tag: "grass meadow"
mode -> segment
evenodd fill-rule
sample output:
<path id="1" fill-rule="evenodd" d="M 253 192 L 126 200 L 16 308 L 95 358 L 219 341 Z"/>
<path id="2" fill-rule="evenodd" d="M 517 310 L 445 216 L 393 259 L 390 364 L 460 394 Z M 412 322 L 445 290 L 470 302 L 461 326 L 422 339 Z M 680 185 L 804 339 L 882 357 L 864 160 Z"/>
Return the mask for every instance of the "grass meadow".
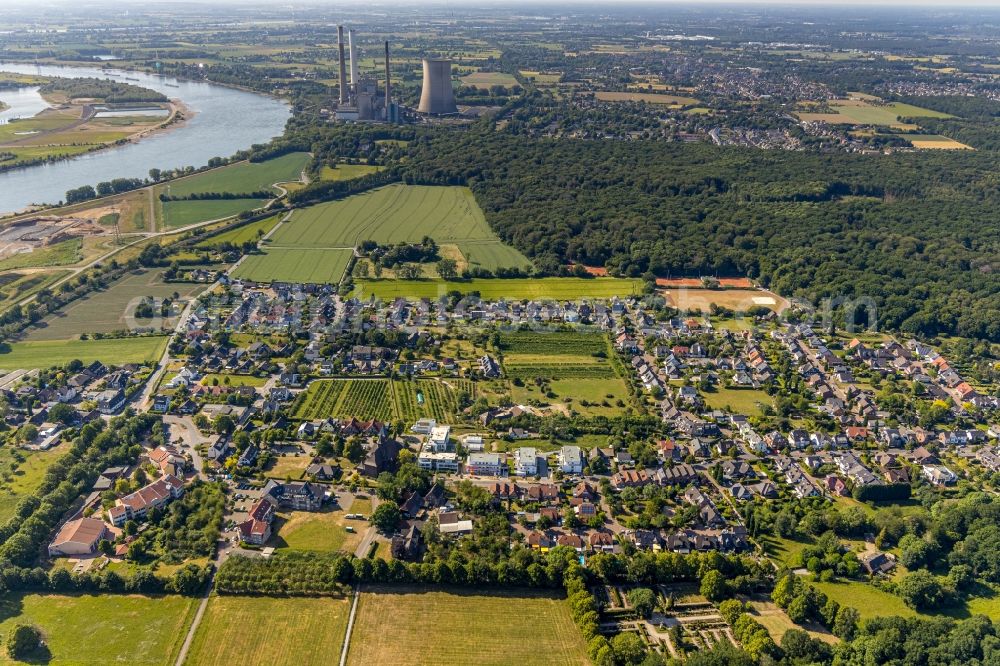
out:
<path id="1" fill-rule="evenodd" d="M 318 666 L 335 663 L 342 648 L 350 607 L 350 599 L 333 597 L 302 598 L 242 596 L 212 596 L 196 633 L 186 660 L 187 664 L 230 664 L 244 666 Z"/>
<path id="2" fill-rule="evenodd" d="M 176 596 L 147 596 L 116 594 L 88 595 L 23 594 L 7 593 L 0 601 L 0 635 L 5 636 L 16 623 L 29 623 L 41 628 L 48 654 L 37 655 L 35 661 L 54 665 L 109 664 L 117 663 L 156 666 L 170 666 L 174 664 L 198 603 L 197 598 Z M 10 663 L 5 652 L 0 657 L 0 663 Z"/>
<path id="3" fill-rule="evenodd" d="M 340 282 L 353 256 L 353 251 L 348 249 L 266 248 L 262 252 L 246 256 L 232 274 L 237 278 L 262 282 L 281 281 L 286 282 L 325 284 L 336 284 Z"/>
<path id="4" fill-rule="evenodd" d="M 478 293 L 483 299 L 490 300 L 504 299 L 511 300 L 540 299 L 564 300 L 603 299 L 617 296 L 624 297 L 642 293 L 643 283 L 638 279 L 598 278 L 515 278 L 511 279 L 477 279 L 453 281 L 438 280 L 381 280 L 363 279 L 356 282 L 355 295 L 361 298 L 368 298 L 373 294 L 381 300 L 393 300 L 400 297 L 417 300 L 423 298 L 435 299 L 445 295 L 450 291 L 457 291 L 465 294 Z"/>
<path id="5" fill-rule="evenodd" d="M 364 590 L 360 598 L 348 655 L 348 665 L 389 664 L 396 666 L 435 664 L 440 666 L 474 664 L 481 666 L 515 664 L 523 666 L 558 664 L 589 665 L 584 639 L 572 620 L 568 603 L 563 599 L 542 593 L 525 591 L 479 592 L 466 590 L 444 591 L 439 589 L 377 587 Z"/>
<path id="6" fill-rule="evenodd" d="M 188 196 L 192 194 L 214 192 L 240 194 L 272 189 L 273 183 L 299 180 L 302 172 L 310 159 L 308 153 L 292 153 L 263 162 L 242 162 L 207 171 L 174 181 L 169 182 L 169 195 L 174 196 Z M 164 185 L 158 191 L 168 192 L 168 187 Z"/>
<path id="7" fill-rule="evenodd" d="M 242 198 L 238 199 L 168 201 L 162 203 L 162 226 L 166 229 L 180 228 L 194 224 L 231 217 L 248 210 L 256 209 L 264 204 L 266 200 L 258 199 Z"/>
<path id="8" fill-rule="evenodd" d="M 96 360 L 105 363 L 120 365 L 128 363 L 141 363 L 158 360 L 162 354 L 168 340 L 168 336 L 146 336 L 117 339 L 33 341 L 10 343 L 0 354 L 0 368 L 7 370 L 20 369 L 42 369 L 58 365 L 64 365 L 73 360 L 79 360 L 86 364 Z"/>
<path id="9" fill-rule="evenodd" d="M 68 445 L 62 444 L 46 451 L 35 451 L 6 447 L 0 448 L 0 508 L 0 523 L 5 522 L 12 517 L 19 501 L 24 497 L 34 492 L 42 481 L 48 468 L 66 452 Z M 15 451 L 24 458 L 23 462 L 15 459 Z"/>
<path id="10" fill-rule="evenodd" d="M 280 216 L 275 215 L 218 233 L 202 240 L 195 247 L 201 249 L 205 249 L 226 243 L 230 243 L 234 245 L 241 245 L 248 241 L 257 241 L 261 235 L 266 235 L 280 220 Z"/>

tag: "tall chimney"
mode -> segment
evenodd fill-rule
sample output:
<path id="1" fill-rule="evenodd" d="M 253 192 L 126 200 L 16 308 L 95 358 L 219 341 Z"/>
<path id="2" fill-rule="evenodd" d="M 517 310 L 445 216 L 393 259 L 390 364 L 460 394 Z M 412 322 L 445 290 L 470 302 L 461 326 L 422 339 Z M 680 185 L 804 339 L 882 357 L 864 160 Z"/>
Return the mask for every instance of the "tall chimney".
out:
<path id="1" fill-rule="evenodd" d="M 390 71 L 389 48 L 389 42 L 385 41 L 385 104 L 386 120 L 391 122 L 391 86 Z"/>
<path id="2" fill-rule="evenodd" d="M 354 30 L 352 29 L 348 31 L 348 39 L 350 62 L 350 81 L 351 85 L 356 85 L 359 79 L 358 70 L 358 64 L 355 50 L 353 42 Z"/>
<path id="3" fill-rule="evenodd" d="M 347 100 L 347 81 L 344 44 L 343 40 L 344 34 L 343 26 L 338 26 L 339 65 L 339 103 L 346 106 Z"/>

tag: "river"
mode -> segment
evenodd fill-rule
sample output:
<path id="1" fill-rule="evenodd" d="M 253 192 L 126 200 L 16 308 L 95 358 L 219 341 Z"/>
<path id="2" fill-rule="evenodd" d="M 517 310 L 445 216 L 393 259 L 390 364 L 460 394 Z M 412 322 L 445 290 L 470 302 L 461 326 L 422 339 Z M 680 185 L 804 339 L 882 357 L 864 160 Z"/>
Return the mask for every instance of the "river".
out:
<path id="1" fill-rule="evenodd" d="M 9 120 L 17 118 L 31 118 L 49 107 L 47 103 L 38 92 L 39 87 L 24 87 L 10 90 L 0 90 L 0 100 L 9 107 L 0 112 L 0 124 L 6 124 Z"/>
<path id="2" fill-rule="evenodd" d="M 142 73 L 77 67 L 0 63 L 0 71 L 71 78 L 80 77 L 110 78 L 157 91 L 172 99 L 178 99 L 194 113 L 185 123 L 168 131 L 150 135 L 137 142 L 105 149 L 63 161 L 0 173 L 0 213 L 17 211 L 35 203 L 56 203 L 63 200 L 67 190 L 120 177 L 145 178 L 151 168 L 168 169 L 187 166 L 202 167 L 213 157 L 227 157 L 254 144 L 264 143 L 281 134 L 292 111 L 287 103 L 261 95 L 203 82 L 186 81 Z M 23 116 L 37 104 L 38 92 L 26 87 L 18 92 L 0 91 L 0 99 L 13 108 L 0 113 L 0 118 Z M 23 111 L 15 113 L 19 105 Z"/>

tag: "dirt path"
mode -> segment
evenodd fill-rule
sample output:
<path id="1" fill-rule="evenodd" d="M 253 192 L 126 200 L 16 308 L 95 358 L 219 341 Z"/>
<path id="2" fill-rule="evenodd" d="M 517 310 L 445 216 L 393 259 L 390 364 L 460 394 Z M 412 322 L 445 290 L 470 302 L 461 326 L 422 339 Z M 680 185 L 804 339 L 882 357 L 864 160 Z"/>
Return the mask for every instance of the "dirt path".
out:
<path id="1" fill-rule="evenodd" d="M 355 619 L 360 593 L 360 585 L 355 585 L 354 594 L 347 628 L 345 634 L 344 642 L 339 663 L 342 666 L 346 666 L 352 632 Z"/>

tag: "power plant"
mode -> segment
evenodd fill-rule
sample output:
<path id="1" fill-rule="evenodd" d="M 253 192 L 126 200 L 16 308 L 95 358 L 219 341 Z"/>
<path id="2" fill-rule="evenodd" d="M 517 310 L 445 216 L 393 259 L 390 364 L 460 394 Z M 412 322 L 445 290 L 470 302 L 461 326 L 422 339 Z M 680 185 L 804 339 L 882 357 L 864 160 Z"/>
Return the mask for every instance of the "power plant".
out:
<path id="1" fill-rule="evenodd" d="M 423 82 L 420 100 L 417 111 L 422 114 L 439 115 L 456 114 L 458 110 L 455 102 L 451 76 L 451 60 L 442 58 L 424 58 L 423 63 Z"/>
<path id="2" fill-rule="evenodd" d="M 360 77 L 358 68 L 359 54 L 356 50 L 354 29 L 348 32 L 348 42 L 350 79 L 348 83 L 348 64 L 345 56 L 344 33 L 344 26 L 338 26 L 339 72 L 339 98 L 336 111 L 336 119 L 342 121 L 367 122 L 385 121 L 394 123 L 399 121 L 400 114 L 398 105 L 392 101 L 390 87 L 390 75 L 389 44 L 385 42 L 385 66 L 386 87 L 384 96 L 378 95 L 378 81 L 371 77 Z"/>

